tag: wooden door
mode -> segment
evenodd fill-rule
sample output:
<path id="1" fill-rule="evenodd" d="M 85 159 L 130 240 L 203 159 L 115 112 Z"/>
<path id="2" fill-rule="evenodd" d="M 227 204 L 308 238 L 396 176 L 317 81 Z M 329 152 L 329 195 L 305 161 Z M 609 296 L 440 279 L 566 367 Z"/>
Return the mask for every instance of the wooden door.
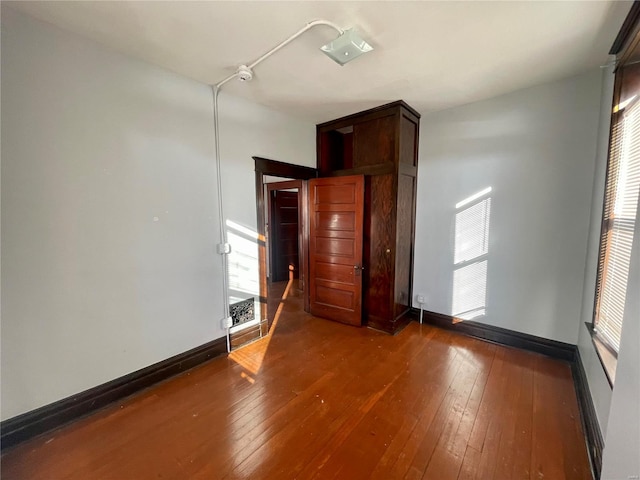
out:
<path id="1" fill-rule="evenodd" d="M 298 278 L 299 274 L 298 221 L 298 191 L 271 190 L 270 244 L 271 248 L 271 281 L 276 282 L 289 280 L 289 272 L 293 271 L 293 278 Z"/>
<path id="2" fill-rule="evenodd" d="M 309 224 L 310 228 L 309 245 L 309 306 L 311 314 L 359 327 L 362 323 L 362 268 L 364 189 L 364 176 L 351 176 L 311 179 L 309 183 Z"/>

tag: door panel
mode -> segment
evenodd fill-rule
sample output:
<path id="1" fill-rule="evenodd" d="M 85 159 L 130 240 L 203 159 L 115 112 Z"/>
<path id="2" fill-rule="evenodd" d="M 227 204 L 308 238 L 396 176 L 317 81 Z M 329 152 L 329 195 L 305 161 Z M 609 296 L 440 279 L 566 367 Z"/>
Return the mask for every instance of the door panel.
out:
<path id="1" fill-rule="evenodd" d="M 324 212 L 316 212 L 316 225 L 319 229 L 343 231 L 347 231 L 355 225 L 354 212 Z"/>
<path id="2" fill-rule="evenodd" d="M 314 194 L 315 197 L 320 204 L 351 204 L 355 202 L 355 192 L 352 185 L 317 185 Z M 316 178 L 312 181 L 318 180 Z"/>
<path id="3" fill-rule="evenodd" d="M 352 309 L 354 303 L 353 292 L 333 288 L 328 284 L 326 286 L 320 285 L 316 287 L 316 302 L 330 307 L 331 306 L 344 309 Z"/>
<path id="4" fill-rule="evenodd" d="M 318 255 L 326 255 L 336 259 L 335 263 L 339 263 L 337 259 L 339 257 L 344 257 L 350 263 L 349 259 L 353 257 L 355 253 L 355 238 L 336 238 L 316 237 L 315 254 Z"/>
<path id="5" fill-rule="evenodd" d="M 309 180 L 310 235 L 309 242 L 309 307 L 312 314 L 349 324 L 358 326 L 362 324 L 362 258 L 363 236 L 364 176 L 329 177 Z"/>
<path id="6" fill-rule="evenodd" d="M 353 282 L 353 265 L 346 265 L 332 264 L 320 262 L 316 262 L 316 278 L 341 283 L 345 283 L 347 284 Z"/>
<path id="7" fill-rule="evenodd" d="M 370 206 L 369 223 L 366 230 L 367 237 L 368 283 L 365 287 L 365 304 L 368 310 L 365 314 L 369 324 L 377 325 L 375 316 L 382 319 L 388 319 L 392 317 L 394 273 L 395 226 L 393 221 L 395 204 L 394 189 L 394 178 L 393 174 L 371 176 L 367 194 Z"/>
<path id="8" fill-rule="evenodd" d="M 399 174 L 398 179 L 398 190 L 397 213 L 395 273 L 395 292 L 394 296 L 395 302 L 395 318 L 397 318 L 405 313 L 410 308 L 411 304 L 412 281 L 411 268 L 413 254 L 412 250 L 413 242 L 413 224 L 414 214 L 413 205 L 415 178 L 411 176 Z"/>
<path id="9" fill-rule="evenodd" d="M 369 166 L 384 163 L 394 163 L 396 144 L 395 140 L 396 130 L 396 116 L 392 114 L 388 116 L 374 119 L 358 123 L 354 125 L 353 149 L 353 168 Z"/>

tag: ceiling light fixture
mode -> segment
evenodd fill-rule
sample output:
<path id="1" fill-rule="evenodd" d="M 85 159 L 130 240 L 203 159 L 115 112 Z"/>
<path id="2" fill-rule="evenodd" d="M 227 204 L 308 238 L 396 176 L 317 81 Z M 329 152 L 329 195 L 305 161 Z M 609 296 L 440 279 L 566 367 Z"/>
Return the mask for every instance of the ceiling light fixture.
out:
<path id="1" fill-rule="evenodd" d="M 372 51 L 374 49 L 367 42 L 352 29 L 347 29 L 338 38 L 320 48 L 329 57 L 342 66 L 365 53 Z"/>

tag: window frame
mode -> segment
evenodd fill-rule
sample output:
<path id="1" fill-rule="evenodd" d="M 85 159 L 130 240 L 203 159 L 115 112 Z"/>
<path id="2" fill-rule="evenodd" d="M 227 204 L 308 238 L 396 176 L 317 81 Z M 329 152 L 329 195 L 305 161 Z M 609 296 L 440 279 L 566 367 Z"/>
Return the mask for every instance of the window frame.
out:
<path id="1" fill-rule="evenodd" d="M 585 323 L 591 335 L 593 344 L 610 386 L 613 388 L 617 363 L 617 352 L 607 340 L 597 333 L 596 326 L 604 275 L 606 274 L 609 252 L 608 241 L 613 228 L 613 218 L 608 218 L 607 206 L 611 200 L 615 203 L 615 191 L 609 192 L 612 180 L 618 183 L 618 173 L 621 161 L 617 161 L 616 170 L 612 176 L 612 154 L 620 151 L 620 145 L 613 149 L 613 141 L 617 140 L 622 144 L 622 135 L 618 138 L 613 138 L 616 131 L 624 120 L 624 109 L 617 109 L 621 103 L 632 96 L 629 90 L 639 96 L 629 104 L 635 104 L 640 96 L 640 3 L 635 1 L 609 53 L 616 56 L 616 61 L 613 98 L 611 112 L 603 198 L 594 296 L 591 322 Z M 640 208 L 636 213 L 635 221 L 639 221 Z"/>

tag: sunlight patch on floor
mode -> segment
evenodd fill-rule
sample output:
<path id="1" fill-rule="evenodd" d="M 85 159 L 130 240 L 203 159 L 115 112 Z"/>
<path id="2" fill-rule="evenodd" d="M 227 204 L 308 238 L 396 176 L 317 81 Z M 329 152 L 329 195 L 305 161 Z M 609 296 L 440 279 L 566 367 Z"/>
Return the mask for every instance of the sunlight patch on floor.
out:
<path id="1" fill-rule="evenodd" d="M 229 354 L 229 358 L 238 364 L 253 376 L 257 375 L 260 370 L 273 335 L 275 332 L 284 306 L 284 302 L 288 296 L 295 280 L 290 273 L 290 277 L 277 309 L 269 334 L 261 339 L 243 347 L 233 351 Z M 254 383 L 255 379 L 243 372 L 243 378 L 247 378 L 250 383 Z"/>

